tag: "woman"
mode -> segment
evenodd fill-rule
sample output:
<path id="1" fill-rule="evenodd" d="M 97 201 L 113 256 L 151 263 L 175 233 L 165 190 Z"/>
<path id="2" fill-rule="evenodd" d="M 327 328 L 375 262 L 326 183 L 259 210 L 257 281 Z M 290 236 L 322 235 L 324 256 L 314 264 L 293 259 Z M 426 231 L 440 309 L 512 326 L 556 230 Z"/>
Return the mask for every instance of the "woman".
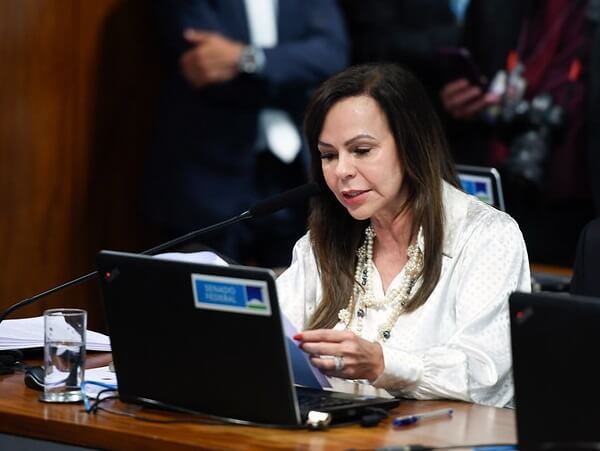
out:
<path id="1" fill-rule="evenodd" d="M 351 379 L 364 379 L 393 393 L 418 399 L 451 398 L 498 406 L 507 405 L 513 396 L 507 296 L 514 290 L 530 290 L 529 260 L 520 230 L 512 218 L 459 190 L 441 126 L 420 83 L 410 73 L 394 65 L 365 65 L 350 68 L 326 81 L 313 97 L 305 119 L 305 131 L 312 157 L 312 176 L 323 192 L 313 203 L 308 233 L 296 243 L 291 267 L 277 281 L 284 313 L 299 330 L 306 329 L 296 337 L 302 350 L 309 354 L 311 363 L 327 375 Z"/>

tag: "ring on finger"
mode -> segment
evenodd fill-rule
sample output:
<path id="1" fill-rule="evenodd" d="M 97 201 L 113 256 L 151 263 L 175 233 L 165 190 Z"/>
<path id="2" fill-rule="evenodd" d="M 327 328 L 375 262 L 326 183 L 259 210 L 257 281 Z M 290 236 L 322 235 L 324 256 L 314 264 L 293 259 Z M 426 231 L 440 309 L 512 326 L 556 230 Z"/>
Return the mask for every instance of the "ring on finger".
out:
<path id="1" fill-rule="evenodd" d="M 334 356 L 335 371 L 339 372 L 343 370 L 345 365 L 345 364 L 344 360 L 342 356 L 336 356 L 338 355 Z"/>

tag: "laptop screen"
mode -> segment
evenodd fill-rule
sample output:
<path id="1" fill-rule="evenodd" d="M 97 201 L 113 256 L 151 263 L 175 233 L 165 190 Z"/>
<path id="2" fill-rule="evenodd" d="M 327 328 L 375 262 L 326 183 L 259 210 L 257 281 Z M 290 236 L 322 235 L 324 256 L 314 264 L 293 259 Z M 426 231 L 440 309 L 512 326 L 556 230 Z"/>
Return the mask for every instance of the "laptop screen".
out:
<path id="1" fill-rule="evenodd" d="M 463 165 L 456 165 L 457 170 L 462 189 L 467 193 L 475 196 L 484 202 L 489 204 L 502 211 L 506 210 L 505 209 L 502 187 L 499 172 L 494 168 Z"/>

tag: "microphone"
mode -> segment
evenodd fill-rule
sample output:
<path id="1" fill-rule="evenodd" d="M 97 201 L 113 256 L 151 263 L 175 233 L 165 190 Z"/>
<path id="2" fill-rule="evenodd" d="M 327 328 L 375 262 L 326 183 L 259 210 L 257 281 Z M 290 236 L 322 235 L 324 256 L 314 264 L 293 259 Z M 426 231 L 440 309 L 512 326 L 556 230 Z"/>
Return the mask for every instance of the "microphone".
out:
<path id="1" fill-rule="evenodd" d="M 242 213 L 242 215 L 248 213 L 249 217 L 254 218 L 269 215 L 290 205 L 298 203 L 318 194 L 319 189 L 316 183 L 308 183 L 273 196 L 265 200 L 259 202 L 253 207 L 246 212 Z"/>
<path id="2" fill-rule="evenodd" d="M 140 254 L 152 255 L 172 247 L 190 240 L 196 237 L 242 221 L 269 215 L 277 211 L 298 203 L 318 194 L 319 190 L 318 186 L 314 183 L 307 183 L 271 197 L 259 202 L 248 210 L 238 215 L 224 221 L 194 231 L 144 251 Z M 14 311 L 24 306 L 31 304 L 40 299 L 69 287 L 80 284 L 97 276 L 98 272 L 94 271 L 37 294 L 29 298 L 24 299 L 16 303 L 9 307 L 0 314 L 0 323 Z"/>

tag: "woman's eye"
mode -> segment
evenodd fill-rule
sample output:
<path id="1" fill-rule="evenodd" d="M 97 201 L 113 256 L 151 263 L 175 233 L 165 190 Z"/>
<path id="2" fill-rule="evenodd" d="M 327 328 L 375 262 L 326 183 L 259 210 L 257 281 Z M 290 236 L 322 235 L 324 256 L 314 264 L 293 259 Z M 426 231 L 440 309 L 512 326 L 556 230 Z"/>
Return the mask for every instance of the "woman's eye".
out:
<path id="1" fill-rule="evenodd" d="M 321 153 L 320 156 L 321 159 L 324 160 L 332 160 L 335 156 L 335 154 L 333 153 Z"/>
<path id="2" fill-rule="evenodd" d="M 369 153 L 371 149 L 372 148 L 364 147 L 360 147 L 355 149 L 354 148 L 354 152 L 359 155 L 363 155 Z"/>

